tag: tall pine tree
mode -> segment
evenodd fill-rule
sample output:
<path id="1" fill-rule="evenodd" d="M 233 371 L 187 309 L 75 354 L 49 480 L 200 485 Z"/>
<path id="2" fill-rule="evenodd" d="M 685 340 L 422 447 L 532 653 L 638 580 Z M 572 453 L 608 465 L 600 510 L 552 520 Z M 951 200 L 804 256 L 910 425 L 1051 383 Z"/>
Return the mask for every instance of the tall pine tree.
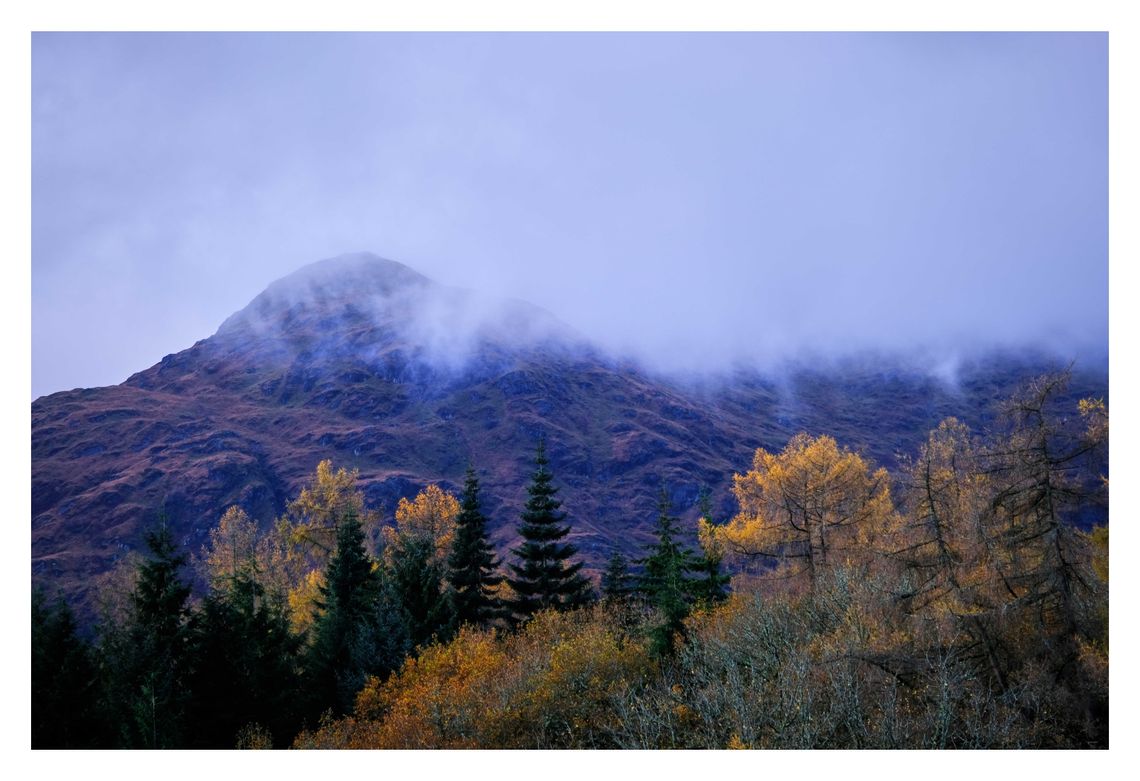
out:
<path id="1" fill-rule="evenodd" d="M 32 745 L 33 749 L 90 748 L 101 747 L 105 720 L 100 718 L 98 677 L 90 646 L 79 636 L 73 613 L 61 597 L 49 604 L 41 590 L 37 589 L 33 592 L 31 645 L 32 651 L 31 683 L 32 699 Z"/>
<path id="2" fill-rule="evenodd" d="M 130 613 L 125 626 L 106 628 L 101 651 L 107 680 L 104 688 L 108 710 L 117 714 L 118 746 L 129 748 L 176 748 L 184 746 L 185 709 L 190 695 L 188 687 L 189 637 L 187 603 L 191 590 L 180 574 L 187 558 L 178 549 L 163 519 L 157 529 L 147 532 L 144 538 L 151 556 L 139 566 L 137 583 L 131 595 Z"/>
<path id="3" fill-rule="evenodd" d="M 633 591 L 633 579 L 630 573 L 628 559 L 619 551 L 614 551 L 607 563 L 607 567 L 602 575 L 601 584 L 603 598 L 609 604 L 625 602 Z"/>
<path id="4" fill-rule="evenodd" d="M 413 534 L 402 534 L 390 543 L 384 575 L 400 607 L 411 645 L 415 647 L 423 647 L 434 641 L 443 642 L 449 641 L 454 623 L 451 603 L 445 590 L 446 564 L 437 554 L 435 541 L 430 537 Z"/>
<path id="5" fill-rule="evenodd" d="M 660 623 L 651 629 L 651 649 L 657 656 L 669 656 L 675 650 L 677 638 L 684 635 L 684 619 L 689 615 L 692 584 L 687 574 L 696 565 L 692 554 L 676 540 L 679 531 L 677 519 L 670 515 L 671 505 L 666 491 L 662 488 L 658 505 L 659 514 L 655 531 L 658 540 L 648 548 L 648 556 L 640 561 L 644 568 L 639 584 L 639 590 L 660 614 Z"/>
<path id="6" fill-rule="evenodd" d="M 466 473 L 460 512 L 456 520 L 456 530 L 448 565 L 450 570 L 451 596 L 454 617 L 457 625 L 470 624 L 477 626 L 486 626 L 502 615 L 502 607 L 495 591 L 502 579 L 496 572 L 498 564 L 487 536 L 486 519 L 481 510 L 479 496 L 479 482 L 473 468 L 469 467 Z"/>
<path id="7" fill-rule="evenodd" d="M 384 585 L 377 567 L 366 551 L 362 526 L 356 512 L 349 511 L 338 523 L 335 549 L 326 571 L 313 630 L 313 640 L 306 658 L 306 672 L 310 689 L 310 715 L 315 716 L 329 708 L 337 715 L 351 711 L 357 693 L 371 675 L 385 676 L 400 662 L 407 647 L 391 620 L 390 610 L 384 611 Z"/>
<path id="8" fill-rule="evenodd" d="M 527 490 L 529 496 L 518 531 L 524 542 L 512 551 L 519 563 L 509 565 L 515 577 L 506 579 L 516 595 L 510 607 L 520 619 L 525 619 L 544 609 L 568 609 L 587 604 L 593 599 L 592 587 L 580 573 L 582 563 L 568 561 L 578 551 L 574 545 L 562 541 L 570 531 L 570 527 L 563 524 L 566 515 L 558 510 L 562 503 L 556 497 L 558 489 L 552 484 L 553 475 L 548 468 L 544 441 L 540 439 L 535 459 L 536 469 Z"/>
<path id="9" fill-rule="evenodd" d="M 291 633 L 286 605 L 282 596 L 268 593 L 256 578 L 256 570 L 251 567 L 237 572 L 226 582 L 218 582 L 192 619 L 191 700 L 188 709 L 188 721 L 193 727 L 188 742 L 192 748 L 234 748 L 239 731 L 255 723 L 270 733 L 278 746 L 286 746 L 300 725 L 296 706 L 298 699 L 298 672 L 301 637 Z"/>

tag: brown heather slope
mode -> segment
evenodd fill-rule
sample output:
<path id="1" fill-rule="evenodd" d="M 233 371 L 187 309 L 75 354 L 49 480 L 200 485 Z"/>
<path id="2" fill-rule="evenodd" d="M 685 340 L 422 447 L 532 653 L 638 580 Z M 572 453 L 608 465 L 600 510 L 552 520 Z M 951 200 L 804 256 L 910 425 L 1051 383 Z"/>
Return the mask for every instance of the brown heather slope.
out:
<path id="1" fill-rule="evenodd" d="M 513 541 L 537 438 L 543 434 L 574 534 L 589 570 L 596 572 L 614 547 L 635 556 L 653 524 L 657 491 L 664 482 L 684 520 L 693 524 L 699 487 L 709 485 L 722 516 L 731 513 L 731 474 L 746 469 L 757 446 L 778 450 L 796 430 L 831 434 L 888 466 L 897 452 L 911 452 L 939 419 L 952 414 L 983 425 L 991 404 L 1040 367 L 1007 356 L 963 371 L 960 389 L 883 363 L 850 364 L 828 371 L 797 370 L 779 385 L 748 372 L 697 389 L 661 379 L 604 357 L 548 314 L 522 302 L 494 302 L 436 284 L 399 264 L 364 254 L 316 263 L 272 285 L 210 337 L 115 386 L 51 394 L 33 402 L 32 562 L 34 582 L 62 592 L 85 613 L 90 610 L 101 578 L 125 552 L 139 548 L 142 531 L 163 512 L 184 546 L 195 552 L 227 506 L 238 503 L 266 527 L 300 489 L 322 458 L 358 471 L 367 500 L 390 518 L 397 502 L 432 481 L 456 489 L 469 462 L 481 475 L 495 542 L 504 553 Z M 1105 393 L 1106 380 L 1083 374 L 1072 394 Z"/>

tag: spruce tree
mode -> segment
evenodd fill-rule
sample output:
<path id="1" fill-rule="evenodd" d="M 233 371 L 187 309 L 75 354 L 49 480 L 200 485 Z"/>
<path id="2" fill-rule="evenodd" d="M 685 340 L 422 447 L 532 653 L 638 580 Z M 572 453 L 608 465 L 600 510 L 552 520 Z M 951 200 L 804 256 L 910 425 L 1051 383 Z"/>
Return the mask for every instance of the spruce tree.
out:
<path id="1" fill-rule="evenodd" d="M 99 718 L 98 677 L 90 647 L 79 635 L 73 613 L 62 597 L 49 605 L 42 591 L 33 591 L 31 644 L 32 652 L 31 684 L 32 696 L 32 749 L 101 748 L 103 720 Z"/>
<path id="2" fill-rule="evenodd" d="M 399 662 L 405 649 L 402 639 L 381 611 L 384 604 L 384 585 L 379 572 L 364 546 L 364 531 L 355 512 L 348 512 L 338 523 L 335 549 L 325 573 L 325 580 L 317 606 L 318 613 L 313 629 L 313 640 L 306 658 L 306 676 L 309 682 L 310 716 L 317 716 L 329 708 L 338 716 L 350 711 L 357 693 L 371 675 L 387 675 Z"/>
<path id="3" fill-rule="evenodd" d="M 278 746 L 285 747 L 300 727 L 296 704 L 298 696 L 298 672 L 301 638 L 291 633 L 287 610 L 282 597 L 267 593 L 251 569 L 237 572 L 227 583 L 208 594 L 192 621 L 192 654 L 191 691 L 193 695 L 188 711 L 188 722 L 193 725 L 190 747 L 234 749 L 239 731 L 255 723 L 271 734 Z"/>
<path id="4" fill-rule="evenodd" d="M 564 524 L 566 515 L 558 510 L 562 503 L 556 497 L 558 489 L 552 484 L 553 476 L 548 467 L 544 442 L 540 439 L 535 459 L 536 469 L 527 490 L 529 496 L 518 531 L 524 542 L 512 551 L 519 563 L 509 565 L 515 577 L 506 579 L 516 595 L 510 606 L 520 619 L 525 619 L 544 609 L 568 609 L 588 604 L 593 598 L 592 586 L 580 573 L 582 562 L 568 563 L 578 550 L 573 544 L 562 542 L 571 529 Z"/>
<path id="5" fill-rule="evenodd" d="M 410 642 L 413 647 L 423 647 L 434 641 L 444 642 L 450 639 L 454 623 L 451 602 L 445 589 L 446 565 L 436 554 L 436 541 L 427 535 L 401 534 L 391 544 L 385 576 L 399 603 Z"/>
<path id="6" fill-rule="evenodd" d="M 663 487 L 658 505 L 659 513 L 656 529 L 657 541 L 649 547 L 648 556 L 639 562 L 645 567 L 639 583 L 639 590 L 660 614 L 660 623 L 651 629 L 651 650 L 657 656 L 669 656 L 675 651 L 677 637 L 684 634 L 684 620 L 690 613 L 691 582 L 686 573 L 692 570 L 694 561 L 691 553 L 676 540 L 679 531 L 676 518 L 670 515 L 671 505 L 667 494 Z"/>
<path id="7" fill-rule="evenodd" d="M 162 521 L 157 529 L 147 532 L 144 537 L 150 557 L 139 566 L 137 583 L 130 599 L 130 612 L 125 627 L 107 627 L 102 648 L 106 674 L 109 679 L 105 686 L 108 710 L 117 714 L 118 745 L 129 748 L 175 748 L 184 746 L 185 709 L 189 696 L 187 677 L 189 656 L 188 651 L 187 603 L 191 590 L 180 574 L 187 558 L 177 549 L 167 525 Z"/>
<path id="8" fill-rule="evenodd" d="M 607 563 L 607 566 L 601 577 L 601 589 L 604 600 L 608 603 L 616 603 L 626 601 L 633 591 L 633 579 L 629 570 L 629 560 L 619 551 L 614 551 Z"/>
<path id="9" fill-rule="evenodd" d="M 468 624 L 486 626 L 502 615 L 502 607 L 494 589 L 503 579 L 497 572 L 498 563 L 487 535 L 486 519 L 481 510 L 479 496 L 479 483 L 473 468 L 469 467 L 466 473 L 460 512 L 456 520 L 456 530 L 451 553 L 448 560 L 451 588 L 450 594 L 453 613 L 457 626 Z"/>

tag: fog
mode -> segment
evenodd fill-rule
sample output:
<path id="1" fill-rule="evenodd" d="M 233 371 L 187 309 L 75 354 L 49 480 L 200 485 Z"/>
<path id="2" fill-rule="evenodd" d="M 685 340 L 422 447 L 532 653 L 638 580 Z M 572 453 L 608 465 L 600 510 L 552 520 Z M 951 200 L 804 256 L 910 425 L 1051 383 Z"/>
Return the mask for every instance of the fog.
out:
<path id="1" fill-rule="evenodd" d="M 734 365 L 893 352 L 922 357 L 937 374 L 979 350 L 1029 345 L 1069 355 L 1107 352 L 1107 36 L 1102 34 L 674 34 L 546 35 L 38 34 L 33 36 L 32 165 L 33 397 L 68 388 L 112 384 L 205 337 L 275 280 L 315 260 L 363 250 L 399 261 L 443 284 L 535 303 L 606 349 L 662 371 L 717 372 Z"/>
<path id="2" fill-rule="evenodd" d="M 461 374 L 477 356 L 482 361 L 506 362 L 521 353 L 600 358 L 587 340 L 543 309 L 522 301 L 499 298 L 484 291 L 463 289 L 440 284 L 397 262 L 366 253 L 351 253 L 310 264 L 271 285 L 249 305 L 226 320 L 218 332 L 231 344 L 258 352 L 268 348 L 279 360 L 316 362 L 343 357 L 346 353 L 366 364 L 379 361 L 393 350 L 427 367 L 436 375 Z"/>

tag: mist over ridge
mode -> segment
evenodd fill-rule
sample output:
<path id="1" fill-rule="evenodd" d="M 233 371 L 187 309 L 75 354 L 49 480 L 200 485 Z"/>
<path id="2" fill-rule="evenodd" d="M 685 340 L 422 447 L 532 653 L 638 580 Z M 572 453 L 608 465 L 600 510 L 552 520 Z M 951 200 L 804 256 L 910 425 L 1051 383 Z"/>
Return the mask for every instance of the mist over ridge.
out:
<path id="1" fill-rule="evenodd" d="M 552 313 L 611 354 L 630 356 L 654 370 L 712 372 L 743 362 L 765 366 L 874 351 L 929 354 L 935 366 L 994 348 L 1038 347 L 1066 355 L 1103 350 L 1107 342 L 1107 36 L 1103 34 L 377 34 L 34 34 L 32 42 L 33 397 L 65 388 L 110 385 L 205 336 L 289 270 L 351 248 L 370 248 L 444 284 L 530 302 Z M 439 351 L 464 348 L 447 336 Z"/>
<path id="2" fill-rule="evenodd" d="M 1028 378 L 1067 364 L 1022 349 L 940 365 L 887 353 L 801 359 L 770 370 L 742 363 L 721 372 L 680 373 L 607 351 L 538 306 L 449 286 L 402 264 L 364 252 L 313 262 L 269 285 L 208 337 L 137 372 L 121 384 L 49 394 L 32 402 L 33 573 L 38 582 L 58 583 L 89 609 L 94 605 L 97 577 L 137 544 L 159 507 L 185 547 L 198 547 L 228 507 L 238 506 L 262 525 L 271 524 L 324 460 L 355 471 L 367 505 L 387 513 L 431 483 L 456 493 L 469 464 L 479 470 L 493 542 L 502 551 L 516 544 L 516 524 L 537 441 L 544 440 L 586 569 L 594 574 L 614 549 L 634 557 L 647 539 L 650 518 L 662 489 L 685 524 L 694 525 L 701 491 L 708 489 L 718 518 L 733 516 L 732 475 L 745 468 L 758 447 L 776 453 L 797 433 L 825 434 L 889 469 L 917 450 L 929 430 L 952 415 L 981 433 L 994 423 L 997 404 Z M 1068 403 L 1087 396 L 1107 399 L 1107 374 L 1078 365 Z"/>
<path id="3" fill-rule="evenodd" d="M 790 375 L 815 373 L 853 376 L 898 373 L 932 377 L 951 389 L 957 387 L 959 370 L 984 362 L 998 362 L 1073 365 L 1079 370 L 1098 372 L 1107 369 L 1107 351 L 1072 341 L 916 345 L 890 348 L 854 347 L 847 349 L 792 348 L 763 355 L 727 355 L 712 348 L 702 361 L 685 355 L 662 357 L 620 345 L 620 339 L 590 338 L 535 304 L 478 290 L 454 287 L 428 277 L 402 263 L 368 252 L 352 252 L 310 263 L 277 280 L 221 325 L 216 336 L 228 339 L 255 338 L 288 347 L 291 332 L 304 334 L 306 343 L 292 348 L 292 361 L 303 350 L 310 361 L 322 350 L 374 360 L 377 350 L 408 349 L 415 359 L 442 373 L 462 373 L 474 359 L 487 360 L 491 351 L 503 358 L 516 352 L 570 355 L 629 369 L 693 390 L 716 390 L 743 376 L 762 376 L 784 388 Z"/>

